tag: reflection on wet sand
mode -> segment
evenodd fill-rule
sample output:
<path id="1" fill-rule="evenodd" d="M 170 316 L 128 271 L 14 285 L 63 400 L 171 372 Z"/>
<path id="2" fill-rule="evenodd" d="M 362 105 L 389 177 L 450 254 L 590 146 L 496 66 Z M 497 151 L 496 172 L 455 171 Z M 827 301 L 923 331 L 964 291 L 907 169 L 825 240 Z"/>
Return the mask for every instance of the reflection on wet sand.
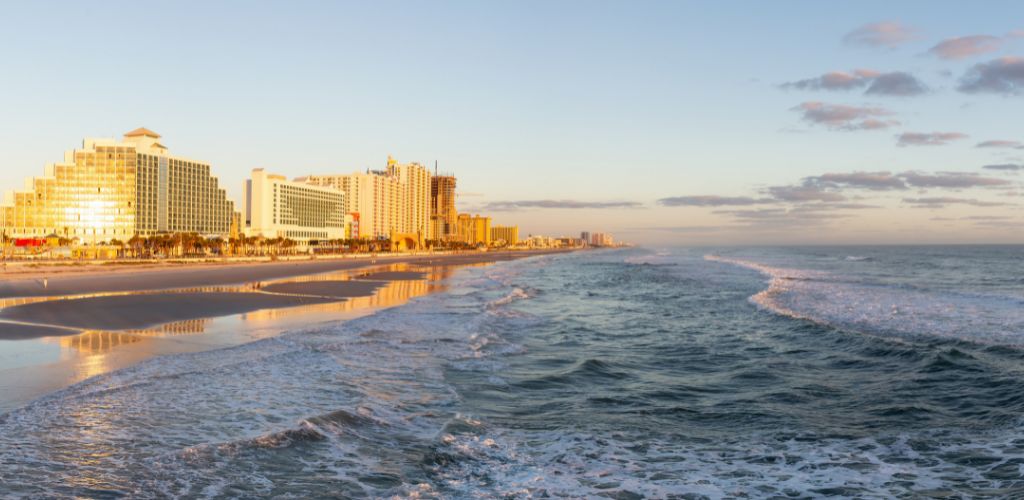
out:
<path id="1" fill-rule="evenodd" d="M 87 331 L 77 335 L 59 338 L 59 343 L 63 348 L 74 349 L 83 354 L 100 354 L 125 344 L 131 344 L 144 341 L 147 337 L 177 335 L 183 335 L 204 333 L 206 326 L 210 323 L 211 319 L 199 319 L 171 323 L 151 329 L 118 331 Z"/>
<path id="2" fill-rule="evenodd" d="M 134 365 L 151 357 L 222 348 L 275 336 L 285 331 L 301 329 L 315 324 L 351 319 L 384 308 L 399 306 L 416 297 L 443 290 L 446 286 L 443 282 L 459 268 L 484 266 L 488 263 L 452 266 L 443 264 L 414 266 L 400 263 L 232 286 L 198 287 L 180 290 L 102 293 L 64 297 L 40 297 L 24 299 L 0 299 L 0 308 L 54 301 L 72 301 L 83 298 L 185 293 L 242 292 L 264 297 L 276 295 L 261 290 L 270 284 L 355 281 L 380 283 L 369 295 L 283 308 L 271 308 L 210 318 L 177 321 L 152 327 L 117 330 L 88 329 L 72 335 L 41 337 L 11 344 L 1 359 L 5 366 L 0 367 L 0 412 L 23 404 L 35 397 L 90 378 Z M 61 308 L 63 312 L 83 309 L 82 305 Z M 393 278 L 372 280 L 372 274 Z M 291 288 L 302 292 L 302 286 Z M 7 326 L 0 323 L 0 332 Z"/>
<path id="3" fill-rule="evenodd" d="M 373 291 L 372 295 L 351 298 L 340 301 L 274 309 L 266 309 L 237 315 L 237 326 L 241 329 L 256 323 L 269 323 L 285 318 L 292 318 L 304 316 L 321 316 L 333 313 L 341 315 L 363 309 L 376 309 L 398 306 L 413 298 L 440 290 L 444 286 L 436 282 L 449 277 L 455 270 L 449 267 L 423 268 L 412 268 L 406 264 L 395 264 L 374 269 L 374 273 L 385 272 L 421 272 L 427 279 L 396 281 L 390 281 Z M 103 354 L 122 346 L 141 343 L 153 338 L 206 333 L 213 320 L 207 318 L 174 322 L 152 328 L 111 331 L 99 330 L 89 330 L 77 335 L 44 339 L 57 341 L 63 350 L 74 350 L 77 355 L 91 356 Z M 359 273 L 344 271 L 279 280 L 273 283 L 299 283 L 358 279 L 365 271 Z M 187 290 L 199 292 L 251 290 L 252 284 L 241 287 L 208 287 Z M 21 303 L 29 303 L 47 300 L 61 300 L 61 298 L 33 298 Z M 128 295 L 125 293 L 103 294 L 103 296 Z M 141 292 L 147 294 L 156 292 Z"/>

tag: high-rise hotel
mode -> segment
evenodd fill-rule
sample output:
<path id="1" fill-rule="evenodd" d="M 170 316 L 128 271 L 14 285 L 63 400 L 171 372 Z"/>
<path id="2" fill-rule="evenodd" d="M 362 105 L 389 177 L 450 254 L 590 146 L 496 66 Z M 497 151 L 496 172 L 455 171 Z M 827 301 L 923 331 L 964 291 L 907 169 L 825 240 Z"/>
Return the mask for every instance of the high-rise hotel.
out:
<path id="1" fill-rule="evenodd" d="M 313 175 L 297 178 L 296 181 L 321 186 L 329 187 L 342 191 L 345 196 L 346 212 L 358 215 L 358 235 L 352 236 L 364 239 L 374 239 L 389 238 L 396 234 L 417 235 L 422 239 L 429 238 L 430 224 L 431 176 L 429 170 L 417 163 L 400 164 L 389 156 L 386 170 L 342 175 Z"/>
<path id="2" fill-rule="evenodd" d="M 8 192 L 0 209 L 0 228 L 7 236 L 38 237 L 53 234 L 86 242 L 116 239 L 126 240 L 135 235 L 146 236 L 161 232 L 192 232 L 210 236 L 226 236 L 230 230 L 234 207 L 215 177 L 211 176 L 209 163 L 169 155 L 168 148 L 159 142 L 161 136 L 144 127 L 126 133 L 122 141 L 110 139 L 84 139 L 82 149 L 66 152 L 64 162 L 45 166 L 45 176 L 28 179 L 24 190 Z"/>
<path id="3" fill-rule="evenodd" d="M 343 192 L 335 189 L 287 180 L 284 176 L 267 173 L 264 169 L 254 169 L 251 178 L 244 182 L 242 207 L 244 228 L 248 235 L 270 238 L 281 237 L 304 242 L 345 238 L 346 213 Z"/>

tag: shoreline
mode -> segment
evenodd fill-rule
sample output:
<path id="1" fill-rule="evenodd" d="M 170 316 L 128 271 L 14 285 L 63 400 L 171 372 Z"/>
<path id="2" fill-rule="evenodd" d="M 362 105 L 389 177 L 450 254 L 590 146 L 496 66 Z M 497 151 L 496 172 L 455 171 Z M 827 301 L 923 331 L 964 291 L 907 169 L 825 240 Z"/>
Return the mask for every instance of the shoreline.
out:
<path id="1" fill-rule="evenodd" d="M 227 266 L 223 273 L 169 273 L 186 269 L 166 269 L 128 275 L 116 273 L 64 281 L 51 278 L 48 289 L 27 289 L 38 295 L 15 298 L 0 296 L 0 345 L 6 346 L 0 360 L 0 404 L 0 414 L 91 377 L 129 367 L 154 357 L 230 347 L 317 325 L 345 321 L 406 303 L 411 298 L 441 291 L 446 287 L 438 283 L 460 268 L 563 252 L 516 252 L 511 255 L 492 253 L 354 259 L 332 262 L 268 263 Z M 189 284 L 218 283 L 207 287 L 169 288 L 164 285 L 184 280 Z M 17 285 L 0 290 L 6 296 L 20 290 L 25 280 L 9 280 Z M 135 281 L 139 290 L 96 291 L 124 286 Z M 80 293 L 45 295 L 37 292 L 55 292 L 55 286 Z M 254 290 L 252 278 L 275 276 Z"/>
<path id="2" fill-rule="evenodd" d="M 141 267 L 129 263 L 112 265 L 99 264 L 96 268 L 79 267 L 36 269 L 31 273 L 13 273 L 6 271 L 0 275 L 0 299 L 65 296 L 118 292 L 133 292 L 235 285 L 336 271 L 351 270 L 375 265 L 398 264 L 425 265 L 439 262 L 452 264 L 507 260 L 554 253 L 562 253 L 575 250 L 526 250 L 524 251 L 488 252 L 370 256 L 366 255 L 353 257 L 343 256 L 332 258 L 323 257 L 259 262 L 206 262 L 190 264 L 170 263 Z"/>

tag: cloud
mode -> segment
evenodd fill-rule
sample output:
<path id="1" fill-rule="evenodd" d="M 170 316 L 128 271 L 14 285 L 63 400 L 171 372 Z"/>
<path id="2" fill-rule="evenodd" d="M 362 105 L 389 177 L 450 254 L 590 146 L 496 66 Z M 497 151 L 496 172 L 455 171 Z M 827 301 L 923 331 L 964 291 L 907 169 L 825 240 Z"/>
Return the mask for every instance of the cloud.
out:
<path id="1" fill-rule="evenodd" d="M 846 197 L 840 193 L 826 190 L 824 187 L 811 184 L 802 184 L 804 185 L 786 186 L 776 186 L 768 188 L 768 192 L 778 200 L 792 202 L 806 202 L 811 201 L 834 202 L 846 201 Z"/>
<path id="2" fill-rule="evenodd" d="M 656 201 L 659 205 L 672 207 L 679 206 L 698 206 L 705 207 L 728 206 L 742 206 L 769 203 L 773 203 L 777 200 L 766 198 L 738 197 L 730 197 L 711 195 L 705 195 L 701 196 L 683 196 L 662 198 Z"/>
<path id="3" fill-rule="evenodd" d="M 972 216 L 963 217 L 962 220 L 981 221 L 990 221 L 1011 220 L 1015 218 L 1011 216 L 994 216 L 976 215 Z"/>
<path id="4" fill-rule="evenodd" d="M 904 96 L 914 96 L 926 93 L 928 90 L 924 84 L 911 74 L 904 72 L 893 72 L 879 75 L 872 82 L 864 94 L 873 95 Z"/>
<path id="5" fill-rule="evenodd" d="M 782 84 L 782 88 L 792 88 L 800 90 L 848 90 L 865 87 L 873 78 L 877 77 L 879 73 L 871 70 L 855 70 L 850 73 L 838 71 L 827 73 L 821 76 Z"/>
<path id="6" fill-rule="evenodd" d="M 601 202 L 593 202 L 569 200 L 523 200 L 519 201 L 500 201 L 488 203 L 484 205 L 483 210 L 498 211 L 513 211 L 526 208 L 565 209 L 606 209 L 629 208 L 638 208 L 643 205 L 637 202 L 625 201 Z"/>
<path id="7" fill-rule="evenodd" d="M 872 107 L 860 107 L 834 104 L 813 101 L 802 103 L 790 110 L 801 112 L 803 120 L 835 130 L 868 130 L 883 129 L 900 123 L 892 120 L 882 120 L 878 118 L 894 115 L 891 111 L 882 108 Z"/>
<path id="8" fill-rule="evenodd" d="M 897 136 L 898 140 L 897 145 L 902 147 L 909 146 L 932 146 L 945 145 L 952 141 L 966 139 L 968 135 L 958 132 L 938 132 L 928 133 L 906 132 Z"/>
<path id="9" fill-rule="evenodd" d="M 992 202 L 973 199 L 950 197 L 924 197 L 922 198 L 903 198 L 902 202 L 915 206 L 915 208 L 942 208 L 948 205 L 955 204 L 961 204 L 979 207 L 988 207 L 1013 206 L 1013 204 L 998 202 Z"/>
<path id="10" fill-rule="evenodd" d="M 998 37 L 987 35 L 974 35 L 961 37 L 951 38 L 944 40 L 930 49 L 929 53 L 942 59 L 951 60 L 957 60 L 996 51 L 1002 46 L 1002 39 Z"/>
<path id="11" fill-rule="evenodd" d="M 991 165 L 986 165 L 981 168 L 985 169 L 1003 171 L 1020 171 L 1024 170 L 1024 165 L 1016 164 L 993 164 Z"/>
<path id="12" fill-rule="evenodd" d="M 701 233 L 718 232 L 729 228 L 721 226 L 658 226 L 654 227 L 648 227 L 638 228 L 635 230 L 627 230 L 624 232 L 643 231 L 660 231 L 678 233 L 684 233 L 688 234 L 695 233 Z"/>
<path id="13" fill-rule="evenodd" d="M 1010 180 L 988 177 L 984 177 L 976 174 L 956 172 L 945 172 L 934 174 L 927 174 L 915 172 L 906 172 L 899 175 L 911 186 L 925 188 L 943 188 L 958 189 L 978 187 L 997 187 L 1011 185 Z"/>
<path id="14" fill-rule="evenodd" d="M 899 177 L 889 172 L 883 171 L 879 172 L 828 173 L 819 176 L 806 178 L 805 182 L 828 185 L 834 187 L 845 187 L 875 190 L 906 189 L 907 187 L 904 181 Z"/>
<path id="15" fill-rule="evenodd" d="M 920 95 L 927 92 L 927 87 L 914 76 L 905 72 L 899 72 L 881 73 L 877 71 L 864 69 L 859 69 L 851 72 L 830 72 L 817 77 L 782 84 L 781 87 L 787 89 L 839 91 L 845 91 L 867 87 L 865 94 L 877 95 L 906 96 Z"/>
<path id="16" fill-rule="evenodd" d="M 843 41 L 848 44 L 892 48 L 912 40 L 915 38 L 913 30 L 897 22 L 888 21 L 868 24 L 860 27 L 850 32 L 843 37 Z"/>
<path id="17" fill-rule="evenodd" d="M 1020 141 L 1006 140 L 988 140 L 977 144 L 975 147 L 980 148 L 1009 148 L 1024 149 L 1024 145 Z"/>
<path id="18" fill-rule="evenodd" d="M 1024 88 L 1024 58 L 1018 57 L 1003 57 L 984 63 L 975 64 L 961 79 L 957 90 L 967 93 L 991 93 L 1009 95 L 1018 95 Z"/>

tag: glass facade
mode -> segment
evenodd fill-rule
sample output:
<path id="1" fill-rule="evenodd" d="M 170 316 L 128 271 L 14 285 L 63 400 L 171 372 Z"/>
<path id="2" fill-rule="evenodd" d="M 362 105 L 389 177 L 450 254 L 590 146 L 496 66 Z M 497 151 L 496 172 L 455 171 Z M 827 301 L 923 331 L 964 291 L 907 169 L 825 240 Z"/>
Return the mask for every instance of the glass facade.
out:
<path id="1" fill-rule="evenodd" d="M 10 236 L 40 237 L 55 234 L 61 237 L 104 240 L 129 238 L 135 233 L 136 219 L 136 155 L 133 147 L 120 144 L 87 144 L 86 149 L 70 152 L 68 162 L 47 166 L 47 176 L 31 179 L 31 189 L 10 193 L 3 207 L 3 230 Z"/>
<path id="2" fill-rule="evenodd" d="M 135 235 L 147 236 L 160 232 L 193 232 L 205 235 L 227 235 L 230 230 L 234 206 L 211 174 L 209 164 L 167 156 L 166 148 L 154 142 L 158 135 L 146 130 L 147 135 L 126 136 L 124 142 L 109 140 L 85 140 L 82 149 L 67 153 L 64 163 L 47 166 L 45 177 L 32 178 L 27 189 L 9 193 L 0 209 L 0 226 L 9 237 L 40 237 L 53 234 L 87 243 L 94 241 L 126 240 Z"/>

